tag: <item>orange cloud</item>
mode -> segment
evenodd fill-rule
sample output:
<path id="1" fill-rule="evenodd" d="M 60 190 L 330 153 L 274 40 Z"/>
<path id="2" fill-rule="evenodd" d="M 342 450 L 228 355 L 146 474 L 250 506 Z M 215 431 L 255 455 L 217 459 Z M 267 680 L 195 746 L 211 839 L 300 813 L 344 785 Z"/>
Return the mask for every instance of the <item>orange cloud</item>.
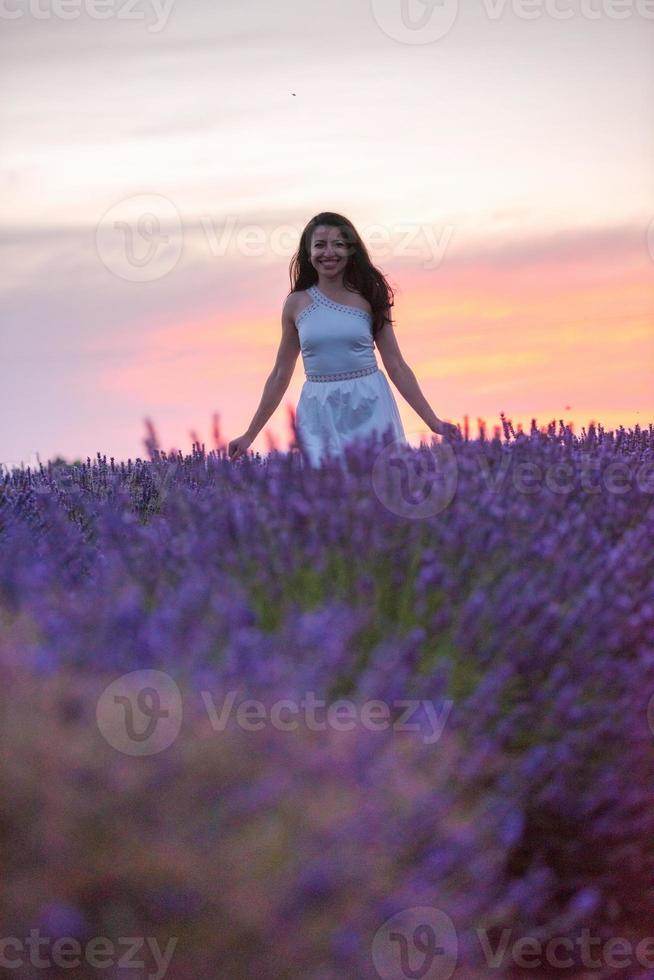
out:
<path id="1" fill-rule="evenodd" d="M 552 418 L 571 420 L 578 432 L 591 418 L 629 425 L 654 419 L 654 397 L 651 381 L 654 358 L 654 309 L 653 264 L 641 229 L 620 229 L 506 243 L 484 253 L 471 248 L 446 257 L 438 270 L 427 272 L 405 268 L 392 273 L 391 282 L 401 282 L 395 302 L 396 336 L 429 402 L 439 416 L 461 422 L 465 414 L 499 424 L 499 411 L 528 427 L 533 415 L 544 425 Z M 255 411 L 281 335 L 280 309 L 272 309 L 269 316 L 250 310 L 246 301 L 228 314 L 208 310 L 196 319 L 143 333 L 129 363 L 104 371 L 100 384 L 117 394 L 145 394 L 188 418 L 208 420 L 212 411 L 219 411 L 232 436 L 244 431 Z M 289 436 L 285 406 L 296 403 L 304 376 L 300 357 L 293 381 L 267 428 L 285 448 Z M 406 430 L 424 429 L 424 424 L 396 391 L 396 397 Z M 253 446 L 266 451 L 264 431 Z"/>

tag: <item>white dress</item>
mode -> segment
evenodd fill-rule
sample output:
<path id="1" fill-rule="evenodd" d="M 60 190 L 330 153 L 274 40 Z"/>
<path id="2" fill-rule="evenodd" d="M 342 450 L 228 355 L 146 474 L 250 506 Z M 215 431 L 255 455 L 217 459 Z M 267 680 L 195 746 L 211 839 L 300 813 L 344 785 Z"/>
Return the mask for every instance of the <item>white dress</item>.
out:
<path id="1" fill-rule="evenodd" d="M 302 455 L 312 466 L 318 466 L 329 455 L 342 458 L 345 446 L 370 435 L 376 430 L 383 445 L 395 441 L 407 443 L 398 408 L 386 376 L 377 365 L 372 334 L 372 316 L 366 311 L 332 301 L 315 286 L 306 291 L 312 301 L 296 318 L 305 376 L 296 411 L 296 426 Z"/>

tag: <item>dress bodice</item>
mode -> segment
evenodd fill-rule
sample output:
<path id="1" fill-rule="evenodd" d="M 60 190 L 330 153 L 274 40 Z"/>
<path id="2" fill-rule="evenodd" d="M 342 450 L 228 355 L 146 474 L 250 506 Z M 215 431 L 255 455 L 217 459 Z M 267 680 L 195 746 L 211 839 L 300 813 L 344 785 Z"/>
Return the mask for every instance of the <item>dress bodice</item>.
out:
<path id="1" fill-rule="evenodd" d="M 333 301 L 319 290 L 317 286 L 311 286 L 306 291 L 312 301 L 296 318 L 304 369 L 307 376 L 314 374 L 322 375 L 378 369 L 374 349 L 371 313 Z"/>

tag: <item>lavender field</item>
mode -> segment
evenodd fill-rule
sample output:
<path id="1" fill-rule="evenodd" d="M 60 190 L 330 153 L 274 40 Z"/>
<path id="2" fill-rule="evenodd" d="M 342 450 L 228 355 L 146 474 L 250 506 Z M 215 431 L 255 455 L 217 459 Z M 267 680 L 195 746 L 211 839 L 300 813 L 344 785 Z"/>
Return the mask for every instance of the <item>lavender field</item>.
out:
<path id="1" fill-rule="evenodd" d="M 50 463 L 0 475 L 0 649 L 3 765 L 0 774 L 2 976 L 274 980 L 480 980 L 487 977 L 654 978 L 654 428 L 610 431 L 594 425 L 577 436 L 562 424 L 518 434 L 504 418 L 492 436 L 461 437 L 438 457 L 435 446 L 412 450 L 414 464 L 398 464 L 373 440 L 319 469 L 304 468 L 296 451 L 228 460 L 224 446 L 170 455 L 151 437 L 145 459 Z M 434 461 L 447 462 L 452 499 L 429 497 Z"/>

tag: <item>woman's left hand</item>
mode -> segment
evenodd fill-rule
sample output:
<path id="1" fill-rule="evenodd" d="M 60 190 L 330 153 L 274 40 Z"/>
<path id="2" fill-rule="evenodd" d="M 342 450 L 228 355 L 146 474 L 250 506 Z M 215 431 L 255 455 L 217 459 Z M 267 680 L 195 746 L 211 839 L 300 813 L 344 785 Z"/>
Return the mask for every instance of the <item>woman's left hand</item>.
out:
<path id="1" fill-rule="evenodd" d="M 448 440 L 453 439 L 459 436 L 460 432 L 459 427 L 444 420 L 438 419 L 435 425 L 431 426 L 432 431 Z"/>

